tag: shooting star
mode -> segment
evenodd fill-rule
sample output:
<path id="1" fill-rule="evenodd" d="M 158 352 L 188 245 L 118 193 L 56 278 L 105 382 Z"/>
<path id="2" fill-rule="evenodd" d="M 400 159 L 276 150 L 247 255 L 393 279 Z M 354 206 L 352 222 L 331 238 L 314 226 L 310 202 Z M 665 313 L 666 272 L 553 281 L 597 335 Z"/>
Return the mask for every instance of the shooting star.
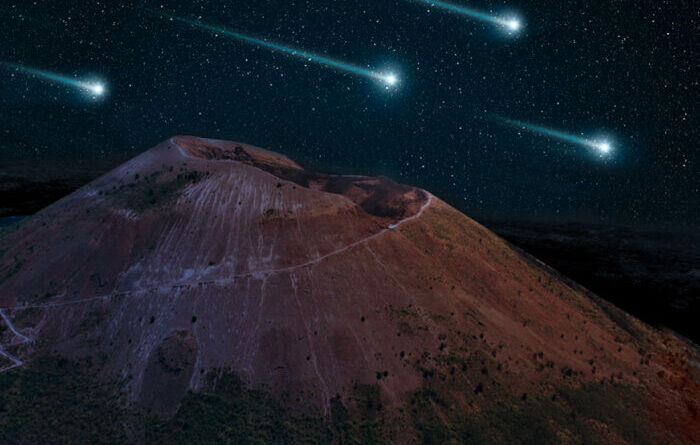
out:
<path id="1" fill-rule="evenodd" d="M 415 0 L 443 9 L 461 14 L 479 20 L 494 24 L 504 29 L 512 34 L 520 30 L 522 27 L 521 21 L 516 17 L 512 17 L 499 16 L 467 8 L 454 4 L 436 0 Z"/>
<path id="2" fill-rule="evenodd" d="M 609 154 L 613 148 L 611 143 L 607 140 L 594 140 L 552 129 L 520 121 L 499 117 L 498 118 L 500 121 L 528 131 L 554 138 L 560 140 L 596 150 L 601 156 Z"/>
<path id="3" fill-rule="evenodd" d="M 95 81 L 82 81 L 74 78 L 56 74 L 12 63 L 4 62 L 0 62 L 0 64 L 8 68 L 16 70 L 32 76 L 77 88 L 87 93 L 96 98 L 105 94 L 106 90 L 103 83 Z"/>
<path id="4" fill-rule="evenodd" d="M 281 44 L 268 41 L 202 23 L 197 21 L 158 12 L 151 12 L 159 15 L 184 23 L 226 36 L 235 38 L 244 42 L 278 51 L 323 65 L 381 81 L 387 88 L 395 86 L 399 83 L 399 78 L 395 73 L 387 72 L 382 73 L 313 53 Z"/>

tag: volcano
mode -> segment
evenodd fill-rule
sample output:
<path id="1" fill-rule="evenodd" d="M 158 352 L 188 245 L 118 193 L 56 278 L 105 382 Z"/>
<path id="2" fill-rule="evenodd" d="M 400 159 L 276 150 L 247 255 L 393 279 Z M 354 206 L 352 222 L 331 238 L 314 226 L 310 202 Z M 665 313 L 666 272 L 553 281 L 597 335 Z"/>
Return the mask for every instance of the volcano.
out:
<path id="1" fill-rule="evenodd" d="M 308 171 L 286 156 L 243 144 L 180 135 L 158 145 L 34 215 L 0 238 L 1 387 L 14 389 L 16 402 L 0 402 L 0 421 L 13 441 L 28 429 L 16 423 L 21 401 L 33 396 L 25 377 L 35 365 L 59 357 L 56 367 L 81 369 L 90 385 L 71 384 L 73 393 L 113 384 L 119 412 L 138 412 L 185 434 L 209 435 L 195 426 L 171 423 L 207 406 L 253 388 L 290 416 L 315 416 L 336 443 L 351 442 L 347 426 L 371 426 L 374 442 L 406 443 L 696 443 L 700 437 L 697 347 L 671 332 L 655 330 L 598 297 L 497 236 L 425 190 L 396 183 L 386 177 L 340 176 Z M 137 418 L 117 421 L 127 439 L 141 442 L 153 436 Z M 226 423 L 244 414 L 223 410 L 215 437 L 226 443 Z M 228 376 L 235 376 L 240 385 L 226 385 Z M 247 418 L 263 414 L 249 409 Z"/>

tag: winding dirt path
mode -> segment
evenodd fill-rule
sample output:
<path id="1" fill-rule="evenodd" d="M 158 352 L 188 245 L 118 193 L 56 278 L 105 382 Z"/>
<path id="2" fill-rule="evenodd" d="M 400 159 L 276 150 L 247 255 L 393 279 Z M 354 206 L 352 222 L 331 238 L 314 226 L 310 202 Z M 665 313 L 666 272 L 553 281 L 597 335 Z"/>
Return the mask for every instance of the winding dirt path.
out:
<path id="1" fill-rule="evenodd" d="M 20 344 L 32 342 L 32 340 L 18 331 L 4 311 L 9 310 L 23 310 L 37 308 L 50 308 L 83 303 L 92 301 L 109 299 L 118 296 L 124 296 L 138 292 L 166 291 L 176 287 L 182 287 L 196 285 L 223 285 L 232 283 L 237 280 L 243 278 L 287 272 L 317 264 L 324 260 L 342 253 L 379 237 L 387 232 L 396 230 L 402 225 L 413 220 L 420 218 L 426 209 L 431 205 L 435 198 L 432 194 L 423 190 L 428 198 L 417 213 L 385 228 L 376 233 L 366 237 L 309 261 L 287 267 L 242 273 L 218 280 L 203 281 L 173 282 L 146 289 L 139 289 L 121 292 L 69 301 L 65 301 L 38 305 L 22 305 L 0 308 L 0 317 L 16 337 L 20 339 Z M 7 353 L 0 344 L 0 354 L 10 360 L 13 364 L 0 369 L 0 373 L 24 365 L 21 360 Z"/>
<path id="2" fill-rule="evenodd" d="M 7 326 L 15 336 L 21 340 L 20 344 L 27 343 L 31 342 L 32 340 L 18 331 L 16 329 L 9 318 L 1 308 L 0 310 L 0 316 L 4 321 Z M 2 345 L 0 345 L 0 355 L 4 356 L 9 360 L 13 362 L 13 364 L 0 369 L 0 373 L 7 371 L 16 367 L 22 366 L 23 362 L 18 358 L 11 355 L 2 349 Z"/>
<path id="3" fill-rule="evenodd" d="M 424 191 L 428 198 L 417 213 L 398 222 L 380 231 L 309 261 L 302 263 L 280 268 L 252 271 L 234 275 L 224 278 L 216 280 L 175 282 L 168 283 L 144 289 L 138 289 L 67 301 L 63 301 L 38 305 L 22 305 L 0 308 L 0 314 L 2 310 L 19 310 L 39 308 L 61 307 L 62 306 L 128 295 L 137 292 L 148 292 L 168 290 L 177 287 L 184 287 L 194 285 L 211 285 L 215 284 L 220 285 L 229 284 L 241 278 L 260 276 L 292 271 L 301 268 L 312 266 L 328 258 L 335 256 L 355 247 L 368 242 L 379 237 L 387 232 L 395 230 L 402 225 L 408 222 L 419 218 L 435 199 L 433 195 Z M 26 339 L 23 335 L 13 329 L 16 334 Z M 3 318 L 8 321 L 7 317 L 3 314 Z"/>

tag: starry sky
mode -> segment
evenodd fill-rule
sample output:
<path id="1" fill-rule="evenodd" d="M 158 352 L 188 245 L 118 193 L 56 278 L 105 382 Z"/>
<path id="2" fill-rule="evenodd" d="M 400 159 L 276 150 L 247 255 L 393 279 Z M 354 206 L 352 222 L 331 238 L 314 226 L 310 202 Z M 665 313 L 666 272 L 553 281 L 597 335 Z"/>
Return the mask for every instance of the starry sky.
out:
<path id="1" fill-rule="evenodd" d="M 471 216 L 648 224 L 692 224 L 700 214 L 699 154 L 700 128 L 695 107 L 700 101 L 697 70 L 699 9 L 688 1 L 539 0 L 535 1 L 454 0 L 456 4 L 500 16 L 517 16 L 522 30 L 511 35 L 493 24 L 452 13 L 415 0 L 170 1 L 161 3 L 132 1 L 9 1 L 0 4 L 0 61 L 105 83 L 106 94 L 98 98 L 0 65 L 0 175 L 41 179 L 94 177 L 176 133 L 240 141 L 284 153 L 307 167 L 342 173 L 386 175 L 398 181 L 424 187 Z M 261 39 L 278 42 L 372 70 L 395 73 L 401 81 L 389 90 L 381 82 L 226 37 L 151 13 L 145 7 Z M 503 117 L 588 137 L 605 137 L 613 147 L 607 157 L 580 146 L 503 123 Z"/>

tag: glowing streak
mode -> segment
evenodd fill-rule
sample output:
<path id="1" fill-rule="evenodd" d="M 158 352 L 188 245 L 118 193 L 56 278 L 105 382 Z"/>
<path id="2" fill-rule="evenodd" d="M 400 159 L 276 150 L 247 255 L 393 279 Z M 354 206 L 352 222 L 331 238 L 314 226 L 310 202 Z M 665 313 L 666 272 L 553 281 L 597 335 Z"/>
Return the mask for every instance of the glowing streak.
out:
<path id="1" fill-rule="evenodd" d="M 227 36 L 235 38 L 248 43 L 279 51 L 304 59 L 352 73 L 379 80 L 391 86 L 395 85 L 398 81 L 397 75 L 390 73 L 381 73 L 340 61 L 306 51 L 275 43 L 205 24 L 195 21 L 166 14 L 156 13 L 162 15 L 171 19 Z"/>
<path id="2" fill-rule="evenodd" d="M 584 138 L 571 134 L 535 125 L 520 121 L 503 118 L 499 118 L 501 121 L 526 130 L 554 138 L 560 140 L 580 145 L 589 148 L 595 149 L 603 154 L 607 154 L 611 151 L 612 147 L 608 141 L 600 140 L 592 140 Z"/>
<path id="3" fill-rule="evenodd" d="M 100 83 L 80 81 L 74 78 L 63 76 L 40 70 L 11 63 L 2 62 L 2 65 L 18 70 L 33 76 L 64 84 L 70 86 L 78 88 L 88 92 L 95 96 L 101 96 L 105 91 L 104 85 Z"/>
<path id="4" fill-rule="evenodd" d="M 503 27 L 512 32 L 514 32 L 520 29 L 521 25 L 520 21 L 514 18 L 508 18 L 497 16 L 474 10 L 450 3 L 436 0 L 417 0 L 435 7 L 441 8 L 447 10 L 468 16 L 473 18 L 491 23 Z"/>

